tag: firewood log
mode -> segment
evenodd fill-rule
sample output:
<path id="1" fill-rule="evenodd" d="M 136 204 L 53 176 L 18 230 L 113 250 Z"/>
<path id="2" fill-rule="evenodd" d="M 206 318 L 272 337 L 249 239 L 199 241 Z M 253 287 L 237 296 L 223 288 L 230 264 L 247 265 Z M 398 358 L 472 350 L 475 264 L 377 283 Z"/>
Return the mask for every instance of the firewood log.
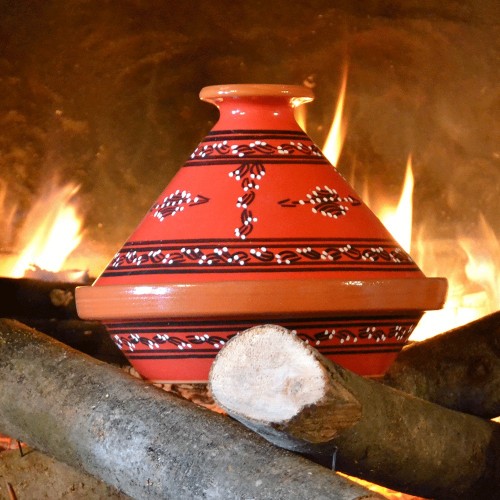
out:
<path id="1" fill-rule="evenodd" d="M 225 416 L 202 408 L 128 375 L 122 370 L 78 352 L 47 336 L 12 320 L 0 320 L 0 432 L 21 440 L 61 461 L 104 481 L 133 498 L 162 499 L 218 498 L 245 499 L 364 499 L 381 497 L 337 474 L 294 454 L 273 446 Z"/>
<path id="2" fill-rule="evenodd" d="M 382 380 L 384 384 L 455 410 L 487 418 L 500 417 L 500 311 L 427 340 L 413 343 L 403 349 Z"/>
<path id="3" fill-rule="evenodd" d="M 338 470 L 402 492 L 432 498 L 498 498 L 500 479 L 500 425 L 477 417 L 450 410 L 386 386 L 376 381 L 361 377 L 332 363 L 295 335 L 280 326 L 265 325 L 249 329 L 235 337 L 219 352 L 210 372 L 210 386 L 215 401 L 233 417 L 279 446 L 305 454 L 322 463 L 336 454 L 336 465 Z"/>

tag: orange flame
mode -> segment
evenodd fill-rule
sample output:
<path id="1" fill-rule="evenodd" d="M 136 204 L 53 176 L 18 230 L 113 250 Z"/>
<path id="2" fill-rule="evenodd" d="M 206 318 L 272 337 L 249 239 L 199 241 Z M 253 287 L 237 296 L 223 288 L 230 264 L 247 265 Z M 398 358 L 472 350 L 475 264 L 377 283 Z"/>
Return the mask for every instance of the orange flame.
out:
<path id="1" fill-rule="evenodd" d="M 500 309 L 500 275 L 498 271 L 500 264 L 500 243 L 483 215 L 480 215 L 475 234 L 457 238 L 458 247 L 463 252 L 460 259 L 449 258 L 441 266 L 437 265 L 441 242 L 431 242 L 418 238 L 418 257 L 419 265 L 427 275 L 443 275 L 448 278 L 449 286 L 448 298 L 442 310 L 426 312 L 411 336 L 411 340 L 421 340 L 473 321 Z"/>
<path id="2" fill-rule="evenodd" d="M 493 230 L 486 220 L 484 216 L 480 213 L 478 224 L 478 238 L 464 237 L 459 238 L 459 243 L 461 247 L 467 255 L 468 261 L 465 267 L 465 274 L 470 281 L 479 285 L 487 296 L 487 309 L 494 310 L 500 308 L 500 274 L 496 272 L 497 267 L 500 262 L 500 244 L 495 235 Z"/>
<path id="3" fill-rule="evenodd" d="M 341 86 L 336 106 L 333 120 L 324 145 L 322 149 L 323 153 L 332 165 L 337 166 L 344 142 L 347 128 L 347 123 L 343 116 L 346 91 L 348 71 L 347 65 L 345 65 L 343 71 Z"/>
<path id="4" fill-rule="evenodd" d="M 14 220 L 16 211 L 16 205 L 10 206 L 7 201 L 8 189 L 6 184 L 0 179 L 0 245 L 5 246 L 9 245 L 12 239 L 12 233 L 14 224 Z"/>
<path id="5" fill-rule="evenodd" d="M 448 298 L 442 310 L 426 312 L 411 336 L 411 340 L 422 340 L 472 321 L 500 309 L 500 245 L 493 231 L 482 215 L 477 225 L 478 234 L 471 237 L 460 237 L 450 244 L 428 239 L 423 232 L 422 228 L 415 234 L 412 227 L 414 181 L 411 154 L 407 161 L 405 178 L 399 201 L 396 206 L 385 199 L 380 200 L 378 193 L 371 192 L 369 183 L 364 183 L 362 198 L 372 209 L 398 242 L 409 253 L 411 249 L 412 239 L 415 247 L 413 256 L 419 266 L 427 276 L 445 276 L 449 283 Z M 336 165 L 340 156 L 345 136 L 346 126 L 345 121 L 342 117 L 345 99 L 347 78 L 347 67 L 345 67 L 333 121 L 322 151 L 331 163 Z M 458 249 L 460 255 L 452 255 Z"/>
<path id="6" fill-rule="evenodd" d="M 412 159 L 410 154 L 407 161 L 404 184 L 398 204 L 395 208 L 385 204 L 379 211 L 378 216 L 397 242 L 402 246 L 405 251 L 409 253 L 411 248 L 412 232 L 413 200 L 414 178 L 412 168 Z"/>
<path id="7" fill-rule="evenodd" d="M 295 108 L 294 109 L 294 113 L 295 119 L 300 127 L 303 129 L 301 130 L 306 130 L 307 124 L 307 107 L 305 106 L 299 106 Z"/>
<path id="8" fill-rule="evenodd" d="M 16 278 L 23 277 L 28 270 L 33 267 L 54 273 L 62 269 L 67 258 L 80 243 L 82 239 L 82 228 L 83 220 L 72 200 L 74 196 L 79 190 L 79 186 L 70 183 L 64 186 L 53 185 L 41 193 L 29 212 L 20 231 L 17 246 L 21 249 L 14 263 L 10 264 L 8 269 L 2 269 L 2 275 Z"/>

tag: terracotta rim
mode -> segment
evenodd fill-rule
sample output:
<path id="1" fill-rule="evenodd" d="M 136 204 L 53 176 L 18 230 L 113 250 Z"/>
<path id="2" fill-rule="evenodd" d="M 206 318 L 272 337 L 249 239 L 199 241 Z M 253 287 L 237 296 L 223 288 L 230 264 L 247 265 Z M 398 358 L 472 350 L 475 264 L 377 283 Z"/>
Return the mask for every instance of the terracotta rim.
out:
<path id="1" fill-rule="evenodd" d="M 81 318 L 98 320 L 206 317 L 245 317 L 312 316 L 356 314 L 381 315 L 405 311 L 411 312 L 438 309 L 444 305 L 448 281 L 444 278 L 427 278 L 382 280 L 296 280 L 215 282 L 183 284 L 125 285 L 112 285 L 77 287 L 76 292 L 77 311 Z"/>
<path id="2" fill-rule="evenodd" d="M 307 87 L 299 85 L 263 84 L 229 84 L 225 85 L 215 85 L 202 88 L 199 94 L 201 100 L 214 103 L 225 97 L 271 96 L 278 97 L 287 97 L 294 100 L 300 100 L 301 103 L 309 102 L 314 99 L 314 94 L 312 90 Z"/>

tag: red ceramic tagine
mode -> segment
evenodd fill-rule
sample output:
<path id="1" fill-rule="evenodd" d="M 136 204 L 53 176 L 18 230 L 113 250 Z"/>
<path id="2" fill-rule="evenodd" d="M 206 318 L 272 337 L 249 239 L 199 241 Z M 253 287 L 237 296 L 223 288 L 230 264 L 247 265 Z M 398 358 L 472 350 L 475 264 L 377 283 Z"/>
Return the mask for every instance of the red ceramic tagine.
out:
<path id="1" fill-rule="evenodd" d="M 294 108 L 313 99 L 312 90 L 298 86 L 246 84 L 205 87 L 199 97 L 219 107 L 220 119 L 150 208 L 149 212 L 93 285 L 77 288 L 76 301 L 81 318 L 102 320 L 114 341 L 144 378 L 158 382 L 206 382 L 213 359 L 228 340 L 242 330 L 258 324 L 275 323 L 294 331 L 328 358 L 364 376 L 382 375 L 401 349 L 425 310 L 440 308 L 445 300 L 446 279 L 426 277 L 295 121 Z"/>

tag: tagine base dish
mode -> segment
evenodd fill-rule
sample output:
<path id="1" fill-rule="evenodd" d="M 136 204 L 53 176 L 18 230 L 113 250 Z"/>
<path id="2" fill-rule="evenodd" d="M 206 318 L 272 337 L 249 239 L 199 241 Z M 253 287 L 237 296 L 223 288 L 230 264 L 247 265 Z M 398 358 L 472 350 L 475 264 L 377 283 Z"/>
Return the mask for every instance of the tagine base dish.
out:
<path id="1" fill-rule="evenodd" d="M 440 307 L 446 282 L 438 277 L 417 279 L 370 280 L 360 281 L 332 280 L 278 280 L 274 282 L 244 281 L 140 286 L 112 285 L 100 287 L 79 287 L 76 292 L 80 314 L 103 321 L 112 339 L 143 378 L 156 382 L 207 382 L 210 367 L 217 354 L 233 336 L 253 326 L 271 323 L 285 327 L 296 334 L 330 360 L 363 376 L 380 376 L 386 371 L 408 339 L 425 310 Z"/>

